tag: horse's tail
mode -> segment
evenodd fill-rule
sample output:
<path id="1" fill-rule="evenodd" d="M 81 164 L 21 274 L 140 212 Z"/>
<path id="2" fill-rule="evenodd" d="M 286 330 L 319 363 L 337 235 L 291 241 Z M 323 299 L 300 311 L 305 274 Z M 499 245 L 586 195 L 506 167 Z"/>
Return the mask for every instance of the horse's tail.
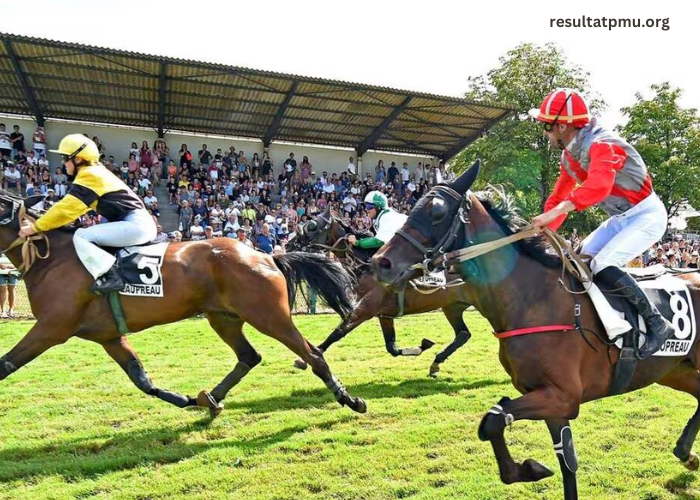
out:
<path id="1" fill-rule="evenodd" d="M 298 252 L 291 252 L 285 254 L 273 256 L 274 261 L 285 277 L 288 291 L 290 307 L 291 309 L 295 301 L 297 289 L 301 283 L 305 282 L 336 312 L 344 319 L 350 314 L 354 307 L 354 300 L 353 291 L 355 287 L 355 278 L 338 263 L 323 255 Z"/>

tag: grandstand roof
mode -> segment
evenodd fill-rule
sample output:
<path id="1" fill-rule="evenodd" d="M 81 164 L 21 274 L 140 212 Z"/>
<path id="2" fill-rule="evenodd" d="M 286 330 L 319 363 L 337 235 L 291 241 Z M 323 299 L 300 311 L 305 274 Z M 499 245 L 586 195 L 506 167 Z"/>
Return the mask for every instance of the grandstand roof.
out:
<path id="1" fill-rule="evenodd" d="M 162 133 L 169 130 L 209 133 L 261 139 L 266 145 L 274 140 L 351 147 L 361 154 L 370 149 L 429 155 L 449 159 L 510 113 L 509 109 L 472 102 L 463 99 L 361 84 L 284 74 L 189 60 L 178 59 L 0 33 L 0 112 L 31 115 L 40 123 L 52 118 L 148 127 Z"/>

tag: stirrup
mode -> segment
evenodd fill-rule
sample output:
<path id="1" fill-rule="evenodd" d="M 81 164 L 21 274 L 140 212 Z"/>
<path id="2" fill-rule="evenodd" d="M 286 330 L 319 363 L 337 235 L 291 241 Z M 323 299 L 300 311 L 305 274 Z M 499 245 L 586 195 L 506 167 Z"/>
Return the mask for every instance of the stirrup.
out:
<path id="1" fill-rule="evenodd" d="M 95 294 L 103 295 L 112 292 L 119 292 L 123 290 L 125 286 L 125 284 L 123 279 L 115 268 L 112 268 L 104 275 L 98 278 L 92 286 L 91 289 Z"/>

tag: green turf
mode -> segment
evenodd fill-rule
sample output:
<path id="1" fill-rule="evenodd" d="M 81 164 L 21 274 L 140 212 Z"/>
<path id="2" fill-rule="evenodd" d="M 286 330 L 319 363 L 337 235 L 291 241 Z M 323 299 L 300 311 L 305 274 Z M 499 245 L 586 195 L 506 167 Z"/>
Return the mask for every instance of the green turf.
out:
<path id="1" fill-rule="evenodd" d="M 475 312 L 465 316 L 475 336 L 445 364 L 438 381 L 426 377 L 435 352 L 450 340 L 450 328 L 440 313 L 409 317 L 396 322 L 401 346 L 415 346 L 426 336 L 438 345 L 419 358 L 393 358 L 385 353 L 377 321 L 368 322 L 327 353 L 331 368 L 353 394 L 364 397 L 370 410 L 363 416 L 339 406 L 313 373 L 292 368 L 294 355 L 277 342 L 248 329 L 248 337 L 264 359 L 229 396 L 222 416 L 210 423 L 202 410 L 180 410 L 139 392 L 100 347 L 78 339 L 53 349 L 0 384 L 0 499 L 202 499 L 291 500 L 306 499 L 365 500 L 394 499 L 561 499 L 561 478 L 545 425 L 539 422 L 518 422 L 505 433 L 515 459 L 535 458 L 557 471 L 554 477 L 533 484 L 501 485 L 490 445 L 477 440 L 476 430 L 483 413 L 502 396 L 517 397 L 496 357 L 497 341 L 490 337 L 488 324 Z M 579 456 L 579 490 L 581 499 L 700 499 L 700 486 L 695 475 L 686 472 L 670 451 L 696 404 L 691 397 L 658 386 L 647 390 L 586 405 L 572 425 Z M 157 386 L 193 395 L 203 388 L 211 389 L 234 365 L 233 355 L 203 320 L 191 320 L 136 334 L 130 338 Z M 305 336 L 318 343 L 336 325 L 336 316 L 295 317 Z M 31 322 L 0 323 L 0 353 L 7 351 L 30 328 Z"/>

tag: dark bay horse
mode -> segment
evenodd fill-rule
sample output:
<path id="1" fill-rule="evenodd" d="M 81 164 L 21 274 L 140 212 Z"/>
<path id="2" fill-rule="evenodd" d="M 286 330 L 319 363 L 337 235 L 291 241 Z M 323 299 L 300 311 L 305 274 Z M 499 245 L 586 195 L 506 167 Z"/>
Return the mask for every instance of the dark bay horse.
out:
<path id="1" fill-rule="evenodd" d="M 359 302 L 349 316 L 317 347 L 323 352 L 365 322 L 375 317 L 379 320 L 385 343 L 386 350 L 393 356 L 417 356 L 435 344 L 431 341 L 424 338 L 420 346 L 411 348 L 400 348 L 396 346 L 396 335 L 394 319 L 400 314 L 397 295 L 376 281 L 371 272 L 369 260 L 375 251 L 352 246 L 347 243 L 346 236 L 352 233 L 352 229 L 344 225 L 331 211 L 329 206 L 323 213 L 311 219 L 289 243 L 287 249 L 310 251 L 321 249 L 331 249 L 345 267 L 357 276 L 357 285 L 354 292 Z M 417 314 L 442 309 L 455 334 L 454 340 L 435 356 L 428 375 L 436 377 L 443 362 L 470 339 L 471 334 L 463 319 L 463 313 L 470 305 L 465 299 L 463 285 L 457 284 L 438 288 L 421 290 L 410 284 L 406 289 L 402 314 L 407 315 Z M 294 365 L 300 368 L 306 368 L 304 361 L 299 358 Z M 459 276 L 447 275 L 448 283 Z"/>
<path id="2" fill-rule="evenodd" d="M 511 457 L 504 436 L 505 427 L 518 420 L 544 420 L 552 437 L 562 473 L 566 500 L 577 499 L 576 471 L 577 462 L 569 420 L 577 418 L 581 404 L 608 396 L 614 365 L 619 355 L 619 349 L 607 346 L 606 338 L 594 332 L 605 332 L 587 295 L 580 296 L 582 328 L 565 327 L 574 323 L 575 299 L 558 283 L 562 267 L 560 259 L 546 251 L 549 245 L 541 235 L 499 248 L 455 266 L 468 285 L 468 298 L 497 332 L 515 333 L 517 329 L 561 325 L 558 331 L 500 338 L 500 361 L 522 396 L 512 400 L 504 396 L 484 417 L 479 427 L 478 436 L 492 443 L 502 481 L 506 483 L 536 481 L 553 474 L 550 470 L 533 460 L 516 463 Z M 420 271 L 421 264 L 440 263 L 440 254 L 507 237 L 525 224 L 508 207 L 507 198 L 498 205 L 493 195 L 475 195 L 469 189 L 478 175 L 479 162 L 452 183 L 437 186 L 417 203 L 401 231 L 374 256 L 373 267 L 378 280 L 390 287 L 399 287 Z M 627 392 L 656 383 L 687 393 L 700 400 L 700 354 L 697 334 L 688 355 L 673 357 L 654 356 L 639 362 Z M 689 470 L 697 470 L 700 463 L 692 447 L 700 426 L 700 407 L 686 424 L 673 453 Z M 700 277 L 696 274 L 681 275 L 687 284 L 695 314 L 695 324 L 700 323 Z"/>
<path id="3" fill-rule="evenodd" d="M 339 403 L 359 412 L 366 412 L 365 401 L 352 397 L 330 370 L 321 352 L 306 340 L 294 325 L 291 312 L 296 287 L 305 280 L 338 314 L 345 315 L 354 307 L 351 291 L 354 285 L 352 277 L 338 264 L 320 255 L 293 253 L 272 257 L 253 250 L 228 238 L 223 238 L 168 245 L 162 267 L 164 298 L 121 296 L 128 329 L 133 332 L 156 325 L 170 323 L 203 313 L 216 333 L 232 348 L 238 360 L 235 366 L 211 392 L 202 391 L 196 399 L 155 387 L 125 336 L 119 333 L 106 299 L 89 291 L 92 280 L 75 253 L 71 232 L 61 229 L 45 233 L 50 245 L 48 258 L 36 261 L 24 277 L 29 298 L 36 323 L 19 343 L 0 359 L 0 381 L 49 349 L 75 336 L 100 344 L 141 391 L 182 408 L 197 405 L 209 408 L 213 417 L 221 410 L 221 402 L 236 384 L 261 361 L 261 356 L 243 335 L 243 324 L 248 323 L 261 332 L 278 340 L 308 363 L 331 391 Z M 17 237 L 22 207 L 31 208 L 31 202 L 0 191 L 0 251 L 10 246 Z M 22 262 L 20 247 L 6 253 L 17 268 Z M 46 243 L 38 240 L 39 251 L 46 252 Z"/>

